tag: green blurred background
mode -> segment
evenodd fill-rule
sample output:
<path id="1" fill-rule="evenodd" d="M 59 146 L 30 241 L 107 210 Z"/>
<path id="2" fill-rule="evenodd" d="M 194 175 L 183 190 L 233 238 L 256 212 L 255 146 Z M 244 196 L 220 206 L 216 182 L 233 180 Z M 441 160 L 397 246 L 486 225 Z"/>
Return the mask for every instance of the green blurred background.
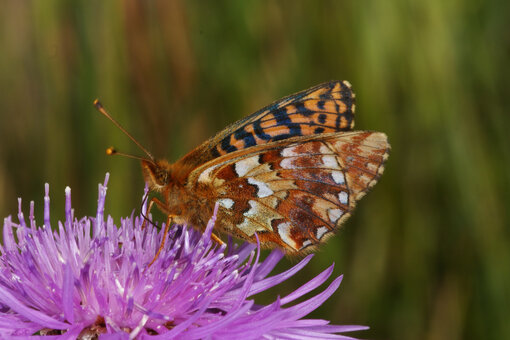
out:
<path id="1" fill-rule="evenodd" d="M 356 336 L 377 339 L 510 339 L 510 117 L 510 4 L 507 0 L 351 1 L 45 1 L 3 1 L 0 13 L 0 216 L 17 215 L 17 197 L 23 197 L 26 212 L 29 200 L 35 200 L 37 216 L 42 216 L 42 199 L 45 181 L 51 184 L 53 220 L 63 217 L 64 186 L 71 185 L 76 216 L 95 215 L 98 182 L 103 182 L 105 172 L 111 172 L 107 210 L 117 220 L 138 208 L 144 186 L 138 161 L 105 156 L 104 148 L 113 145 L 125 152 L 141 154 L 134 145 L 92 107 L 92 100 L 99 96 L 107 109 L 154 154 L 173 161 L 230 123 L 283 96 L 332 79 L 349 79 L 357 95 L 357 128 L 387 132 L 393 148 L 384 176 L 340 232 L 316 255 L 307 269 L 288 285 L 260 298 L 261 303 L 289 292 L 335 261 L 335 275 L 345 274 L 341 289 L 312 316 L 343 324 L 351 323 L 369 325 L 371 329 Z M 283 260 L 282 270 L 295 261 Z"/>

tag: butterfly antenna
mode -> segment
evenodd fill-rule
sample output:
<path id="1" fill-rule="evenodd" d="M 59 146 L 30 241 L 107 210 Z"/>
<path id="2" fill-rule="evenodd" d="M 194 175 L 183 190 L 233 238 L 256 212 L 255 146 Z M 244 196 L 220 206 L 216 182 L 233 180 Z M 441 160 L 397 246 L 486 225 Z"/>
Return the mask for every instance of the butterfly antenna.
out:
<path id="1" fill-rule="evenodd" d="M 118 128 L 138 146 L 149 158 L 155 164 L 155 160 L 151 153 L 146 149 L 130 134 L 113 118 L 109 114 L 104 108 L 100 101 L 96 98 L 93 103 L 93 104 L 98 111 L 107 118 Z M 114 155 L 114 154 L 142 160 L 146 160 L 144 158 L 117 152 L 112 146 L 105 151 L 109 155 Z"/>
<path id="2" fill-rule="evenodd" d="M 147 161 L 147 159 L 143 157 L 133 155 L 120 152 L 112 146 L 106 149 L 106 154 L 110 156 L 113 155 L 117 155 L 130 158 L 139 160 L 143 160 Z M 152 160 L 149 161 L 153 162 Z"/>

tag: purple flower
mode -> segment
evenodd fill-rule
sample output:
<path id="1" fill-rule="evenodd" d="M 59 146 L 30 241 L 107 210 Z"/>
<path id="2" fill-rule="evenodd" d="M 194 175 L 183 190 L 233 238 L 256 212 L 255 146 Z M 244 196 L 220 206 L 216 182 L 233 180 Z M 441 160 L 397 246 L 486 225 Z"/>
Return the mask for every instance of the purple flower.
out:
<path id="1" fill-rule="evenodd" d="M 306 265 L 311 260 L 311 254 L 289 270 L 273 276 L 267 276 L 283 256 L 280 251 L 272 251 L 263 262 L 259 262 L 260 248 L 251 244 L 219 246 L 209 239 L 216 219 L 214 215 L 203 234 L 185 226 L 172 228 L 165 247 L 154 264 L 148 267 L 160 244 L 162 232 L 151 225 L 141 229 L 143 219 L 139 216 L 122 219 L 118 229 L 110 216 L 103 216 L 108 173 L 104 185 L 99 185 L 98 209 L 95 217 L 75 218 L 71 203 L 70 189 L 66 188 L 65 222 L 51 228 L 49 212 L 49 188 L 47 184 L 44 202 L 44 225 L 38 228 L 34 219 L 34 205 L 31 201 L 29 219 L 25 219 L 19 202 L 18 225 L 9 217 L 4 220 L 3 243 L 0 248 L 0 338 L 17 336 L 25 338 L 34 335 L 51 335 L 55 338 L 67 339 L 99 337 L 103 339 L 303 339 L 352 339 L 337 333 L 367 329 L 362 326 L 333 326 L 328 321 L 303 318 L 330 297 L 340 284 L 342 277 L 337 277 L 320 293 L 302 302 L 291 304 L 326 281 L 332 273 L 333 265 L 289 295 L 280 297 L 267 306 L 257 305 L 250 297 L 286 280 Z"/>

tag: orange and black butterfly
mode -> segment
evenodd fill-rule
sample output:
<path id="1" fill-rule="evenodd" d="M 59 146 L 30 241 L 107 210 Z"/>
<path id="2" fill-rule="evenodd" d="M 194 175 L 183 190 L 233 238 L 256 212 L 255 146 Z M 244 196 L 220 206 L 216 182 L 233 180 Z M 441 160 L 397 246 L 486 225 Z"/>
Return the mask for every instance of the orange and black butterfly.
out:
<path id="1" fill-rule="evenodd" d="M 188 223 L 197 228 L 203 229 L 213 213 L 215 205 L 219 204 L 214 232 L 226 233 L 250 242 L 256 242 L 255 232 L 262 246 L 268 248 L 280 248 L 290 255 L 312 251 L 334 233 L 349 216 L 356 204 L 378 180 L 384 169 L 390 146 L 384 133 L 368 131 L 352 131 L 354 124 L 355 96 L 348 81 L 331 81 L 281 99 L 243 119 L 229 126 L 173 164 L 163 160 L 156 161 L 147 151 L 150 159 L 142 159 L 143 174 L 151 190 L 161 193 L 163 200 L 154 197 L 150 202 L 149 209 L 155 204 L 168 216 L 168 223 Z M 109 117 L 97 100 L 95 105 L 101 112 Z"/>

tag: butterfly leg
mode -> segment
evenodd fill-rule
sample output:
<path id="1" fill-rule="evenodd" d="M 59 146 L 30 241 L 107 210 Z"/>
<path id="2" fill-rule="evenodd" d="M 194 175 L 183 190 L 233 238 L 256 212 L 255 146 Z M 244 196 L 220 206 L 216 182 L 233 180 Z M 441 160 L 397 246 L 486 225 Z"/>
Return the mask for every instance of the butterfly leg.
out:
<path id="1" fill-rule="evenodd" d="M 148 215 L 152 209 L 153 205 L 156 204 L 161 211 L 164 211 L 164 203 L 160 201 L 157 197 L 154 197 L 150 199 L 146 213 Z M 142 229 L 145 229 L 147 220 L 148 220 L 148 217 L 146 217 L 143 222 L 142 225 Z"/>
<path id="2" fill-rule="evenodd" d="M 159 248 L 156 253 L 155 256 L 148 266 L 149 267 L 154 263 L 159 256 L 160 253 L 164 247 L 169 230 L 171 224 L 173 219 L 174 215 L 168 215 L 164 231 L 161 242 Z"/>
<path id="3" fill-rule="evenodd" d="M 211 239 L 215 242 L 217 243 L 221 246 L 225 244 L 216 234 L 212 233 L 211 234 Z"/>

